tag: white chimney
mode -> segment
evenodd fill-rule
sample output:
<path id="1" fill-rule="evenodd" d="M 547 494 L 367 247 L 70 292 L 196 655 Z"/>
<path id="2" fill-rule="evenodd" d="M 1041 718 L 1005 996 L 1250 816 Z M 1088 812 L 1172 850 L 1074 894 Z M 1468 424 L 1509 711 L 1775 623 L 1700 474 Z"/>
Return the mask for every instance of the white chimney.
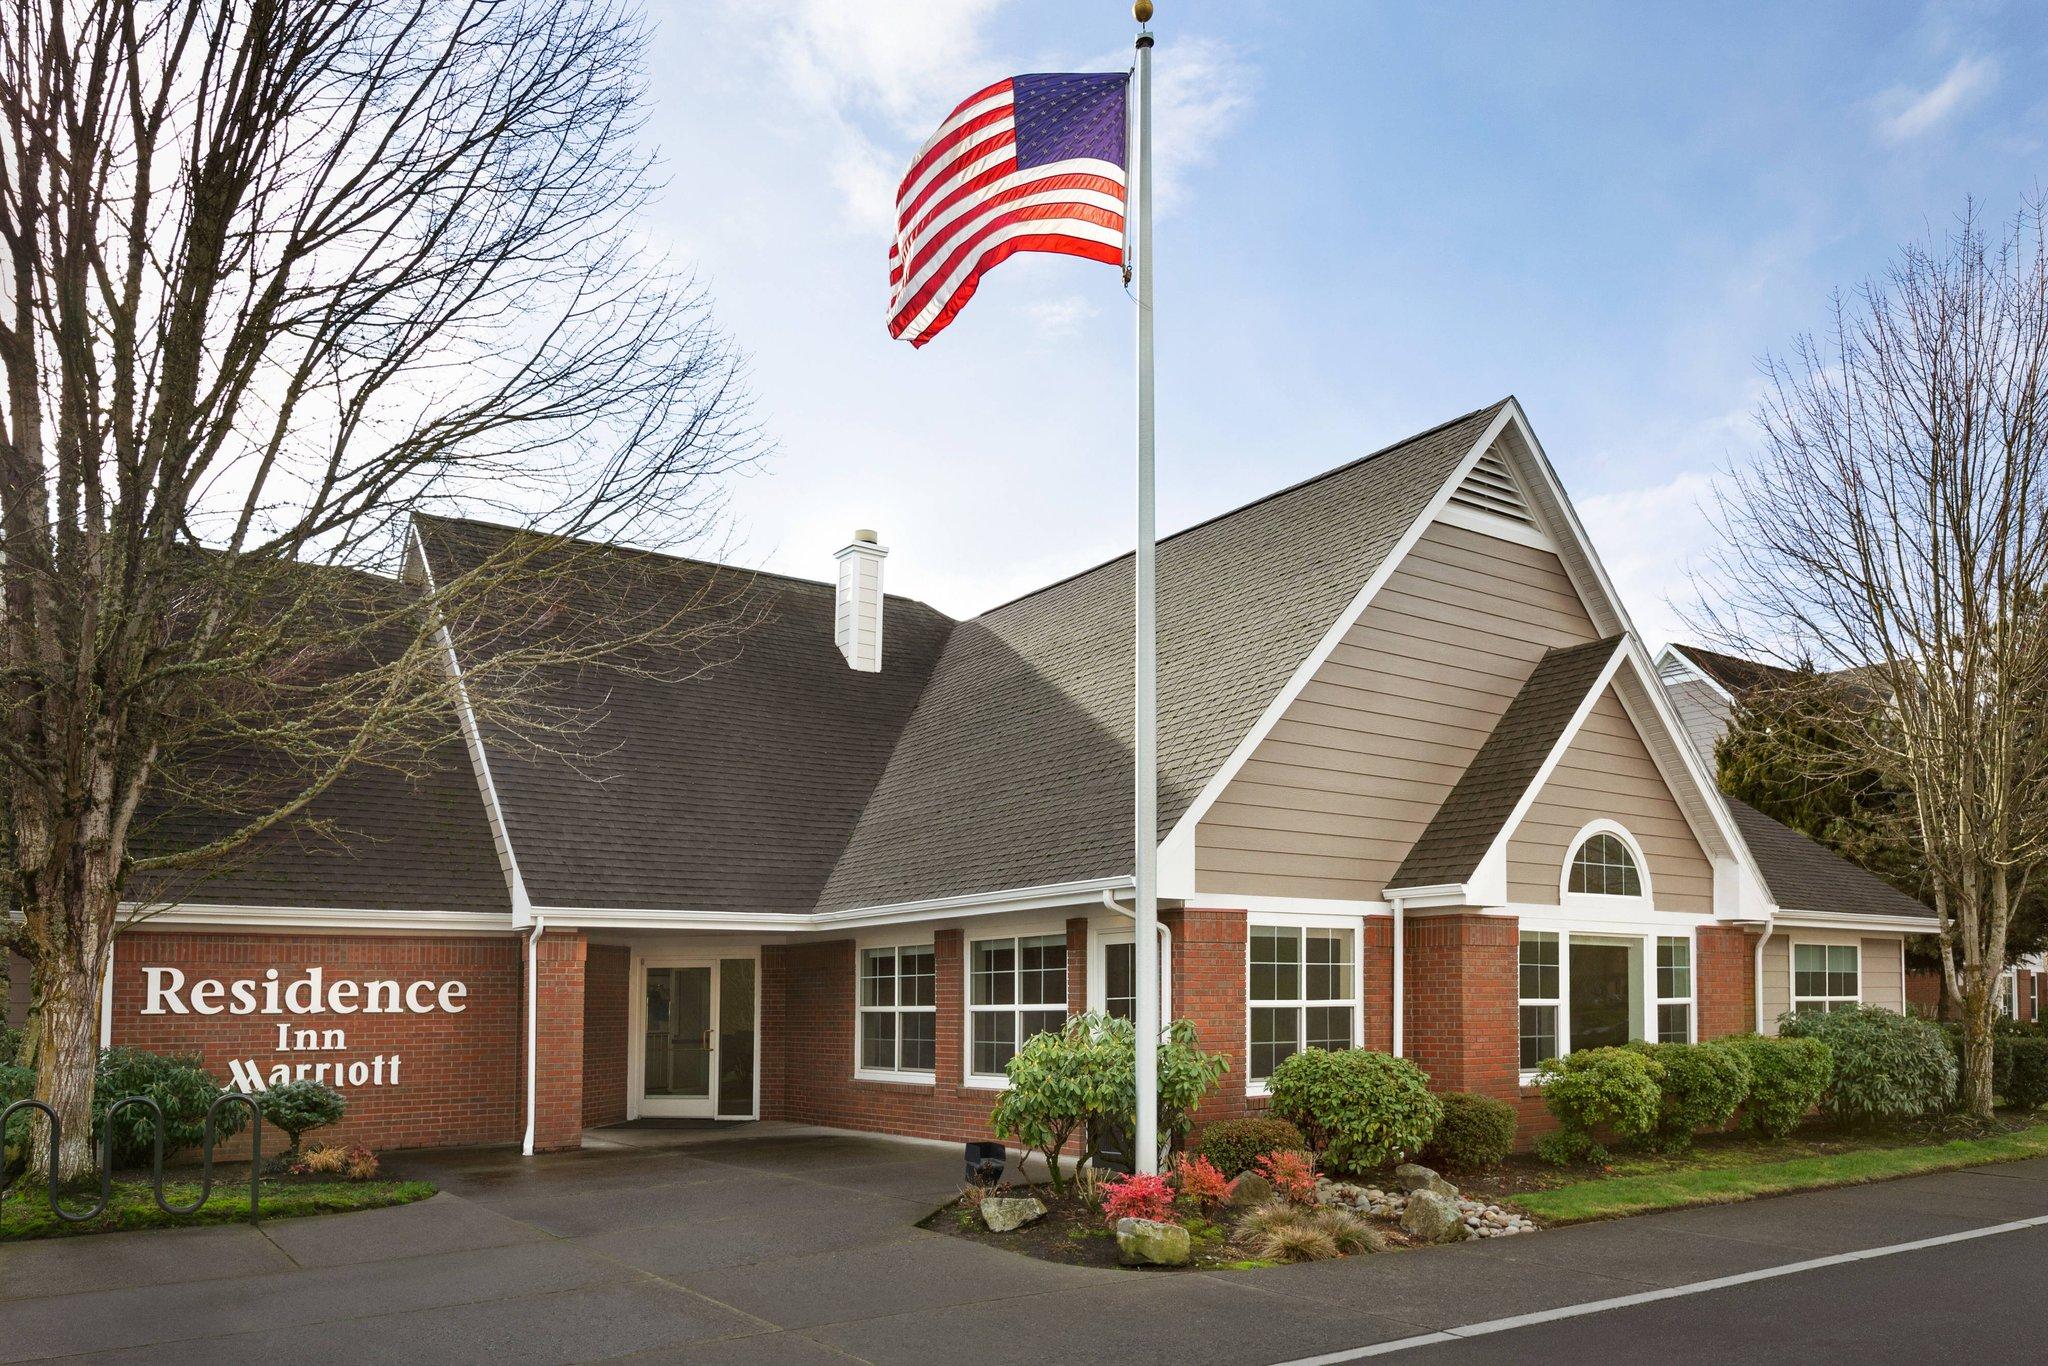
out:
<path id="1" fill-rule="evenodd" d="M 878 544 L 875 531 L 863 529 L 855 531 L 853 541 L 835 553 L 839 565 L 835 623 L 835 642 L 852 669 L 867 672 L 880 672 L 882 659 L 883 601 L 882 562 L 889 551 Z"/>

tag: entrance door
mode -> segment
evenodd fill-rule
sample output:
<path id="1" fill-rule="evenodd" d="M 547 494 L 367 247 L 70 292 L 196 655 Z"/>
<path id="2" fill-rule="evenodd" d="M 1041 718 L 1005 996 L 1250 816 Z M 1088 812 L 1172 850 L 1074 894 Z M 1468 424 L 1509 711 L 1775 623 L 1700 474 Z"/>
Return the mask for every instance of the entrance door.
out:
<path id="1" fill-rule="evenodd" d="M 712 962 L 647 964 L 644 969 L 641 1006 L 642 1036 L 637 1113 L 648 1116 L 751 1118 L 755 1112 L 755 962 L 750 958 L 729 958 Z"/>

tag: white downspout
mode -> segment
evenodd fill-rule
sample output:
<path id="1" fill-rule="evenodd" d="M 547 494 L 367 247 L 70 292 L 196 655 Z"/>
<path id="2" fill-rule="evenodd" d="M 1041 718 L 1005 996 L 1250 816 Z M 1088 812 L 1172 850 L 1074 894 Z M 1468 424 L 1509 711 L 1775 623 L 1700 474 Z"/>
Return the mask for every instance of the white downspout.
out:
<path id="1" fill-rule="evenodd" d="M 537 1094 L 537 1036 L 538 944 L 545 927 L 543 917 L 535 915 L 527 947 L 527 995 L 525 1059 L 526 1081 L 526 1120 L 521 1154 L 531 1157 L 535 1154 Z"/>
<path id="2" fill-rule="evenodd" d="M 1759 1034 L 1764 1033 L 1764 970 L 1765 948 L 1775 931 L 1775 919 L 1767 922 L 1766 930 L 1757 945 L 1754 969 L 1753 998 L 1754 1031 Z"/>
<path id="3" fill-rule="evenodd" d="M 1172 956 L 1172 933 L 1170 927 L 1161 921 L 1158 926 L 1161 960 L 1168 967 L 1159 975 L 1162 995 L 1168 994 Z M 1124 906 L 1116 901 L 1112 890 L 1104 890 L 1101 894 L 1103 904 L 1116 913 L 1136 923 L 1135 909 Z M 1162 1002 L 1161 1018 L 1163 1024 L 1171 1022 L 1170 1001 Z"/>
<path id="4" fill-rule="evenodd" d="M 1398 896 L 1392 899 L 1392 955 L 1391 1051 L 1394 1057 L 1404 1057 L 1404 964 L 1405 902 Z"/>

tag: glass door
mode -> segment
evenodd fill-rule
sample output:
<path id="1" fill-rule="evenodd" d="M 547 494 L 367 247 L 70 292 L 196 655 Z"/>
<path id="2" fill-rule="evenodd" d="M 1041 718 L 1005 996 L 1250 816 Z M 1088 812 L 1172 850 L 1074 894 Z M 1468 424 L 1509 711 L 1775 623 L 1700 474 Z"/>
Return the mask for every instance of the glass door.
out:
<path id="1" fill-rule="evenodd" d="M 637 1114 L 656 1117 L 749 1118 L 755 1114 L 756 1028 L 756 962 L 751 958 L 729 958 L 697 963 L 650 963 L 644 967 Z"/>

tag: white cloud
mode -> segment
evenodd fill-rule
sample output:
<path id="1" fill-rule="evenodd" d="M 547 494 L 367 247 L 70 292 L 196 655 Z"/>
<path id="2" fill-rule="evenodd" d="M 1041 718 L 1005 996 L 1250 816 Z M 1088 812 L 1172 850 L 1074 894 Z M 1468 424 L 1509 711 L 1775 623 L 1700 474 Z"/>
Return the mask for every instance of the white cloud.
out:
<path id="1" fill-rule="evenodd" d="M 1096 305 L 1078 294 L 1045 299 L 1024 305 L 1022 310 L 1034 325 L 1041 340 L 1056 340 L 1070 335 L 1083 323 L 1099 315 L 1100 310 Z"/>
<path id="2" fill-rule="evenodd" d="M 1923 91 L 1898 86 L 1879 98 L 1880 132 L 1887 141 L 1901 142 L 1920 137 L 1935 129 L 1968 103 L 1987 92 L 1998 82 L 1997 62 L 1988 57 L 1964 55 L 1933 87 Z"/>
<path id="3" fill-rule="evenodd" d="M 1694 574 L 1711 570 L 1709 556 L 1718 539 L 1705 511 L 1712 503 L 1713 476 L 1688 470 L 1658 484 L 1597 494 L 1577 500 L 1577 510 L 1630 616 L 1650 648 L 1688 635 L 1678 609 L 1694 597 Z"/>
<path id="4" fill-rule="evenodd" d="M 1240 53 L 1223 42 L 1198 37 L 1174 42 L 1155 61 L 1154 124 L 1156 144 L 1155 189 L 1162 207 L 1172 207 L 1186 192 L 1190 173 L 1210 160 L 1217 145 L 1232 131 L 1252 104 L 1254 85 L 1253 69 Z"/>

